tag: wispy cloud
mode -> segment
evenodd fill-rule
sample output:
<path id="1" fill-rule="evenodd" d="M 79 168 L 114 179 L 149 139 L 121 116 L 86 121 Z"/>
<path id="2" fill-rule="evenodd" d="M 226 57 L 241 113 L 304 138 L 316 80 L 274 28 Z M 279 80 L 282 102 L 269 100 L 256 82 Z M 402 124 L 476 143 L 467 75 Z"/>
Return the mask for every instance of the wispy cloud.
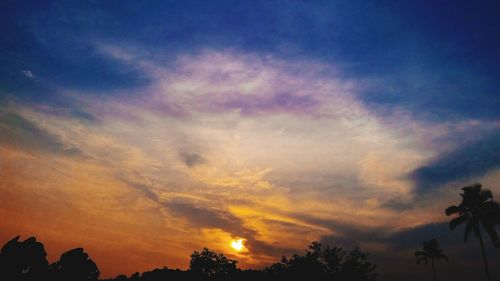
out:
<path id="1" fill-rule="evenodd" d="M 29 78 L 35 78 L 35 76 L 31 70 L 22 70 L 22 72 L 21 70 L 22 74 Z"/>
<path id="2" fill-rule="evenodd" d="M 450 152 L 438 156 L 435 160 L 424 166 L 419 168 L 412 172 L 411 176 L 416 182 L 420 193 L 430 190 L 428 189 L 436 188 L 448 182 L 467 179 L 466 180 L 470 181 L 491 171 L 497 170 L 500 166 L 500 131 L 495 131 L 475 141 L 466 144 Z"/>

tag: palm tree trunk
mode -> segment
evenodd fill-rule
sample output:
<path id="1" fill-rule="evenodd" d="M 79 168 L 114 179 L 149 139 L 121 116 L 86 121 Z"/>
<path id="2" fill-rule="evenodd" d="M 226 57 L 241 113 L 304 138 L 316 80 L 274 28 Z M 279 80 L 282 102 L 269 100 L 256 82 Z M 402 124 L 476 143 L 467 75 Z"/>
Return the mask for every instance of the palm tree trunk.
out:
<path id="1" fill-rule="evenodd" d="M 433 276 L 433 280 L 436 281 L 436 274 L 435 267 L 434 258 L 431 259 L 432 264 Z"/>
<path id="2" fill-rule="evenodd" d="M 487 276 L 487 280 L 490 281 L 490 275 L 486 257 L 484 245 L 480 230 L 479 228 L 478 231 L 478 236 L 480 243 L 483 259 L 486 272 Z"/>

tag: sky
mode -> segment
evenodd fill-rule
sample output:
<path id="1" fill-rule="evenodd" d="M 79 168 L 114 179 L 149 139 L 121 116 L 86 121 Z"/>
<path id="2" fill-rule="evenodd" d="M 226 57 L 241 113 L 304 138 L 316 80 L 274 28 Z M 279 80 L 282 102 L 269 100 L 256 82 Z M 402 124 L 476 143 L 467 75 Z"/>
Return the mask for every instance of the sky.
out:
<path id="1" fill-rule="evenodd" d="M 373 1 L 7 1 L 0 2 L 0 219 L 0 244 L 19 234 L 24 238 L 34 235 L 44 243 L 50 261 L 56 261 L 63 251 L 82 246 L 92 256 L 104 278 L 158 267 L 187 268 L 190 253 L 206 246 L 238 260 L 241 268 L 260 268 L 278 260 L 282 256 L 302 252 L 311 241 L 367 251 L 378 266 L 380 280 L 419 280 L 430 277 L 430 268 L 415 265 L 414 251 L 421 247 L 422 241 L 436 237 L 452 261 L 438 264 L 438 276 L 474 276 L 483 272 L 479 246 L 475 238 L 463 244 L 463 227 L 449 232 L 444 208 L 460 202 L 460 187 L 479 182 L 500 199 L 500 3 L 496 1 Z M 500 253 L 487 241 L 487 254 L 493 264 L 500 262 Z M 231 240 L 243 239 L 244 250 L 231 249 Z M 492 276 L 500 276 L 500 271 L 492 268 Z"/>

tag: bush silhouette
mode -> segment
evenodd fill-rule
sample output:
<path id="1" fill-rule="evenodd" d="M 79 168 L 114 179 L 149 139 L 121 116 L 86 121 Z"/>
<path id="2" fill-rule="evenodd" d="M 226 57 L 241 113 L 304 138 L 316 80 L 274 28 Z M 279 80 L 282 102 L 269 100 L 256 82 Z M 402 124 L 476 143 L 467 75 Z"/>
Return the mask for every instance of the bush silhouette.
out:
<path id="1" fill-rule="evenodd" d="M 207 278 L 217 277 L 218 279 L 222 279 L 233 275 L 238 272 L 237 265 L 237 261 L 229 259 L 222 254 L 223 253 L 218 254 L 212 251 L 205 247 L 200 253 L 196 251 L 192 253 L 190 262 L 190 266 L 189 270 L 195 275 L 200 276 Z"/>
<path id="2" fill-rule="evenodd" d="M 341 280 L 364 281 L 370 281 L 378 279 L 375 273 L 376 266 L 367 260 L 368 254 L 363 252 L 358 248 L 348 252 L 339 247 L 323 246 L 321 243 L 313 242 L 306 251 L 305 255 L 295 255 L 289 259 L 283 257 L 281 261 L 265 269 L 271 276 L 280 277 L 287 279 L 294 278 L 320 280 Z"/>
<path id="3" fill-rule="evenodd" d="M 29 238 L 24 241 L 19 241 L 20 236 L 17 236 L 5 244 L 2 248 L 0 254 L 0 276 L 2 280 L 21 280 L 25 281 L 40 280 L 46 280 L 48 268 L 48 262 L 46 258 L 46 253 L 43 244 L 36 241 L 36 238 L 32 237 Z"/>
<path id="4" fill-rule="evenodd" d="M 90 258 L 87 253 L 84 252 L 83 248 L 76 248 L 62 254 L 59 261 L 51 264 L 49 269 L 51 278 L 55 281 L 65 281 L 69 280 L 76 281 L 91 281 L 98 280 L 99 275 L 99 271 L 95 263 Z"/>

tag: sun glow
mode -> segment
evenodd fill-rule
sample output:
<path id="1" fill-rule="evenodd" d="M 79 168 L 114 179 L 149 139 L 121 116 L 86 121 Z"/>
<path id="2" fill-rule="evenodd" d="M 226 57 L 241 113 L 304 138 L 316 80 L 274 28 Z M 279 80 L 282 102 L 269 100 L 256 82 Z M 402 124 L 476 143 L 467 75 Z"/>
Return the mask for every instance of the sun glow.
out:
<path id="1" fill-rule="evenodd" d="M 236 240 L 232 240 L 231 243 L 231 247 L 237 251 L 239 252 L 243 250 L 246 247 L 243 244 L 244 239 L 240 239 Z"/>

